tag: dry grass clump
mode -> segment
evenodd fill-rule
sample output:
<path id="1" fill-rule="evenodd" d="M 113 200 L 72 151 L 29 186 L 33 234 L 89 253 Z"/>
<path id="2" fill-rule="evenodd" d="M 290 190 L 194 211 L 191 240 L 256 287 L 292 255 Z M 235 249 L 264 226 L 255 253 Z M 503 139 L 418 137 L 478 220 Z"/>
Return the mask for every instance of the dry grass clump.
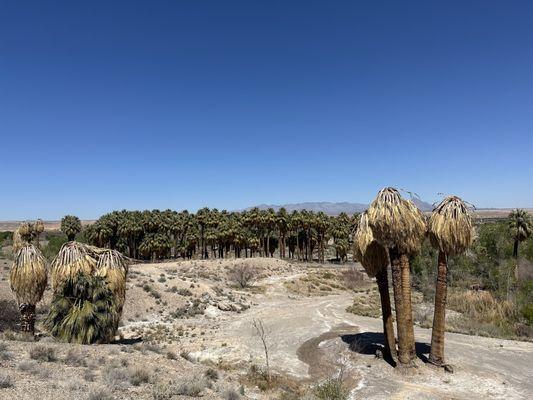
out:
<path id="1" fill-rule="evenodd" d="M 18 250 L 15 255 L 14 261 L 10 273 L 10 287 L 14 294 L 18 304 L 28 304 L 35 305 L 41 299 L 47 284 L 47 273 L 46 262 L 41 252 L 34 245 L 26 245 Z"/>
<path id="2" fill-rule="evenodd" d="M 38 361 L 49 362 L 55 362 L 57 359 L 55 348 L 43 345 L 38 344 L 33 346 L 29 351 L 29 355 L 31 359 Z"/>
<path id="3" fill-rule="evenodd" d="M 110 391 L 106 388 L 95 388 L 97 389 L 93 389 L 89 392 L 88 399 L 89 400 L 113 400 L 113 397 Z"/>
<path id="4" fill-rule="evenodd" d="M 8 375 L 1 373 L 0 376 L 0 388 L 3 389 L 13 387 L 13 383 L 12 378 Z"/>
<path id="5" fill-rule="evenodd" d="M 389 187 L 381 190 L 368 209 L 368 222 L 377 241 L 386 248 L 391 248 L 397 246 L 400 252 L 410 254 L 417 253 L 420 249 L 422 241 L 426 231 L 425 217 L 415 205 L 409 200 L 402 199 L 398 190 Z"/>
<path id="6" fill-rule="evenodd" d="M 207 386 L 207 383 L 204 378 L 193 377 L 191 378 L 181 378 L 165 384 L 158 384 L 153 387 L 152 396 L 154 400 L 169 400 L 174 398 L 177 396 L 200 397 Z"/>
<path id="7" fill-rule="evenodd" d="M 467 291 L 452 291 L 448 296 L 448 307 L 469 317 L 481 322 L 496 322 L 511 319 L 517 312 L 512 302 L 504 300 L 501 301 L 494 298 L 490 291 L 477 291 L 469 290 Z"/>
<path id="8" fill-rule="evenodd" d="M 437 249 L 449 255 L 462 254 L 471 244 L 474 236 L 472 220 L 465 203 L 458 196 L 448 196 L 437 206 L 430 217 L 428 225 L 429 235 L 432 245 Z"/>
<path id="9" fill-rule="evenodd" d="M 361 215 L 354 237 L 354 248 L 356 257 L 361 263 L 370 277 L 375 277 L 380 270 L 387 267 L 389 263 L 389 257 L 386 248 L 384 247 L 375 240 L 374 235 L 368 221 L 368 216 L 366 212 Z"/>

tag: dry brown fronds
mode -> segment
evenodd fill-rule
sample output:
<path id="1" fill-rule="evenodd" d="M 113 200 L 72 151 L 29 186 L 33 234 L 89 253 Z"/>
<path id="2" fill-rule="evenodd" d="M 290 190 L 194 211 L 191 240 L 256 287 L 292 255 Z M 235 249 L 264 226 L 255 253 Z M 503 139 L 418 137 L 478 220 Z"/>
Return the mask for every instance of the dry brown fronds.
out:
<path id="1" fill-rule="evenodd" d="M 125 257 L 120 252 L 113 250 L 106 249 L 100 252 L 99 251 L 95 274 L 98 276 L 104 277 L 110 290 L 116 295 L 119 300 L 119 304 L 123 305 L 125 298 L 126 284 L 126 280 L 128 269 L 128 265 Z"/>
<path id="2" fill-rule="evenodd" d="M 432 245 L 437 249 L 449 255 L 453 255 L 463 253 L 472 243 L 474 234 L 471 216 L 467 207 L 463 200 L 456 196 L 447 196 L 434 210 L 429 221 L 429 234 Z"/>
<path id="3" fill-rule="evenodd" d="M 19 305 L 22 304 L 28 304 L 35 305 L 41 299 L 47 284 L 47 271 L 46 262 L 40 251 L 34 246 L 30 244 L 22 247 L 15 254 L 14 261 L 10 273 L 10 286 Z"/>
<path id="4" fill-rule="evenodd" d="M 39 219 L 35 222 L 34 227 L 35 231 L 38 235 L 39 234 L 43 232 L 44 232 L 44 222 L 41 220 L 43 219 Z"/>
<path id="5" fill-rule="evenodd" d="M 55 259 L 53 260 L 51 269 L 52 285 L 53 290 L 56 291 L 68 277 L 73 277 L 80 272 L 90 275 L 95 269 L 97 261 L 90 249 L 90 247 L 78 242 L 68 242 L 63 245 Z"/>
<path id="6" fill-rule="evenodd" d="M 387 248 L 398 247 L 399 251 L 403 253 L 412 254 L 417 253 L 420 249 L 423 238 L 426 232 L 426 226 L 425 217 L 411 201 L 402 199 L 399 193 L 396 189 L 388 187 L 381 190 L 367 211 L 368 215 L 368 222 L 373 232 L 375 238 L 379 243 Z"/>
<path id="7" fill-rule="evenodd" d="M 374 277 L 382 268 L 386 268 L 389 263 L 389 259 L 387 249 L 385 248 L 375 240 L 372 230 L 368 223 L 368 216 L 366 212 L 361 215 L 360 220 L 354 235 L 354 247 L 356 258 L 362 265 L 369 276 Z"/>

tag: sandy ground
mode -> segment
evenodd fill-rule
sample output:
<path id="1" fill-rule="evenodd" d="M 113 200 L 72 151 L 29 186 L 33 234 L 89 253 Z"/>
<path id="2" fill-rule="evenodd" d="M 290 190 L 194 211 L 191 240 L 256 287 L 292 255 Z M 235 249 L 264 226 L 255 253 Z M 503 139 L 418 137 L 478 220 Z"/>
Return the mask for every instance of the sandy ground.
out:
<path id="1" fill-rule="evenodd" d="M 0 399 L 88 399 L 90 391 L 105 390 L 115 399 L 154 399 L 157 388 L 170 382 L 190 382 L 203 379 L 202 399 L 224 399 L 228 390 L 244 391 L 244 399 L 279 399 L 281 392 L 279 388 L 264 392 L 246 376 L 252 366 L 264 367 L 263 347 L 252 326 L 253 320 L 261 320 L 266 329 L 271 368 L 276 375 L 301 388 L 309 387 L 342 371 L 351 399 L 527 399 L 533 397 L 533 383 L 530 378 L 533 361 L 533 343 L 486 338 L 448 333 L 446 347 L 448 361 L 455 367 L 452 375 L 423 362 L 429 350 L 430 329 L 415 329 L 419 358 L 418 367 L 409 373 L 401 373 L 375 354 L 382 341 L 381 320 L 347 313 L 345 309 L 353 303 L 354 291 L 342 284 L 343 266 L 319 267 L 270 259 L 239 260 L 184 261 L 169 263 L 133 265 L 128 283 L 127 301 L 120 331 L 122 339 L 115 344 L 92 346 L 77 346 L 55 342 L 44 335 L 38 344 L 14 340 L 0 340 L 1 376 L 10 376 L 11 386 L 0 389 Z M 4 339 L 13 339 L 10 330 L 16 330 L 16 310 L 7 283 L 7 260 L 0 260 L 0 309 L 2 313 L 0 324 Z M 230 278 L 232 268 L 245 262 L 260 270 L 260 276 L 251 289 L 238 289 Z M 36 345 L 51 347 L 56 351 L 56 361 L 33 360 L 29 351 Z M 149 371 L 148 381 L 135 385 L 135 369 Z M 37 318 L 43 318 L 51 297 L 48 290 Z M 204 377 L 208 368 L 214 368 L 220 376 L 216 380 Z M 302 281 L 309 286 L 308 290 L 295 290 Z M 76 362 L 72 352 L 82 354 L 82 362 Z M 372 283 L 364 280 L 361 293 Z M 184 395 L 169 398 L 191 398 Z"/>

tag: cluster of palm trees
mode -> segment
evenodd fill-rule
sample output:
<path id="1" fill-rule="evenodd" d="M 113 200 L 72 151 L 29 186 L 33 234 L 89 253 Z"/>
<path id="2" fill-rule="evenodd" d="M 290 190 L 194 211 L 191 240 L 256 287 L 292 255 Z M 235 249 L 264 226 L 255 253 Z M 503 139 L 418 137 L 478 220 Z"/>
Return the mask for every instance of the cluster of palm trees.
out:
<path id="1" fill-rule="evenodd" d="M 128 266 L 126 258 L 116 250 L 104 249 L 73 241 L 69 241 L 63 245 L 51 264 L 50 273 L 52 280 L 53 297 L 49 313 L 44 322 L 44 327 L 55 337 L 63 341 L 87 344 L 109 342 L 117 330 L 125 299 Z M 10 274 L 10 286 L 18 305 L 21 316 L 21 331 L 30 335 L 34 334 L 36 304 L 40 301 L 48 282 L 48 265 L 39 248 L 39 234 L 45 229 L 41 221 L 34 223 L 25 222 L 18 227 L 14 234 L 14 259 Z M 62 230 L 68 230 L 68 235 L 71 240 L 82 227 L 75 217 L 69 216 L 62 224 Z"/>
<path id="2" fill-rule="evenodd" d="M 354 236 L 355 254 L 369 275 L 376 277 L 381 300 L 386 356 L 402 367 L 414 367 L 416 357 L 411 298 L 410 266 L 409 259 L 419 252 L 424 239 L 428 234 L 432 244 L 439 252 L 431 351 L 429 361 L 435 365 L 446 366 L 444 359 L 444 346 L 445 312 L 448 268 L 447 256 L 463 253 L 471 244 L 473 239 L 473 225 L 468 208 L 462 200 L 455 196 L 446 197 L 434 210 L 428 220 L 410 200 L 403 199 L 395 188 L 383 188 L 368 209 L 361 217 Z M 389 294 L 387 266 L 391 266 L 392 283 L 395 306 L 398 343 L 397 347 L 393 327 L 393 320 Z"/>
<path id="3" fill-rule="evenodd" d="M 117 211 L 104 215 L 93 224 L 87 227 L 85 233 L 88 240 L 94 245 L 118 250 L 134 259 L 155 260 L 181 257 L 186 258 L 197 257 L 203 259 L 211 258 L 248 257 L 255 256 L 289 258 L 305 261 L 325 261 L 327 248 L 332 247 L 338 259 L 346 261 L 350 246 L 350 235 L 356 225 L 356 217 L 351 217 L 344 213 L 334 217 L 305 210 L 289 213 L 283 208 L 276 212 L 272 209 L 262 210 L 256 208 L 241 212 L 220 211 L 216 209 L 202 208 L 195 214 L 186 211 L 178 212 L 170 210 L 134 211 Z"/>

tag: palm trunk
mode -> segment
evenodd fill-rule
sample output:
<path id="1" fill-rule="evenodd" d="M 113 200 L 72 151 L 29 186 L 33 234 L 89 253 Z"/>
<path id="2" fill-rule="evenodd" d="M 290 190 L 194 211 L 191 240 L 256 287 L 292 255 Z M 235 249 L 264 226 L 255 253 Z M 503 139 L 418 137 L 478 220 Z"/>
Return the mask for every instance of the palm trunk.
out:
<path id="1" fill-rule="evenodd" d="M 389 291 L 387 271 L 387 267 L 377 273 L 376 278 L 380 295 L 382 313 L 384 337 L 385 357 L 388 357 L 395 361 L 397 358 L 396 345 L 394 331 L 392 314 Z"/>
<path id="2" fill-rule="evenodd" d="M 411 292 L 410 271 L 409 257 L 405 254 L 400 255 L 401 274 L 402 294 L 402 300 L 405 310 L 406 332 L 406 347 L 409 354 L 409 362 L 413 363 L 416 357 L 415 343 L 412 310 Z"/>
<path id="3" fill-rule="evenodd" d="M 34 334 L 35 316 L 35 310 L 37 306 L 25 303 L 19 305 L 19 309 L 21 316 L 20 320 L 21 324 L 21 331 L 29 333 Z"/>
<path id="4" fill-rule="evenodd" d="M 395 303 L 398 343 L 398 360 L 400 365 L 404 367 L 412 366 L 414 357 L 414 335 L 412 321 L 410 288 L 403 284 L 406 278 L 409 283 L 409 264 L 407 258 L 407 264 L 403 258 L 407 256 L 400 256 L 397 248 L 389 249 L 392 272 L 393 288 Z M 405 271 L 405 264 L 407 267 L 407 274 Z"/>
<path id="5" fill-rule="evenodd" d="M 432 334 L 431 343 L 431 349 L 429 359 L 430 362 L 437 365 L 444 365 L 444 351 L 445 329 L 445 312 L 447 292 L 447 275 L 448 271 L 446 255 L 443 251 L 439 251 L 438 260 L 438 268 L 436 288 L 434 313 Z"/>

